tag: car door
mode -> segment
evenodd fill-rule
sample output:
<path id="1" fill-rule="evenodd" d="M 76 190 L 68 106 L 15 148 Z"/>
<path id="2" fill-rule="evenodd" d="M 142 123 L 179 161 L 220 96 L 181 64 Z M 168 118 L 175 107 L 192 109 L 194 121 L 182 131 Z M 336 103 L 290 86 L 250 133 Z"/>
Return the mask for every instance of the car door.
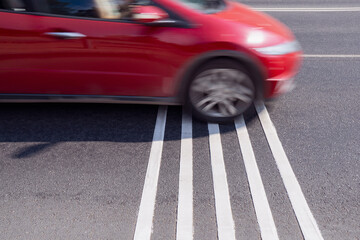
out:
<path id="1" fill-rule="evenodd" d="M 31 14 L 33 7 L 20 0 L 14 1 L 6 0 L 2 0 L 0 8 L 0 89 L 0 93 L 38 93 L 46 91 L 43 84 L 41 84 L 42 80 L 38 78 L 38 74 L 43 66 L 42 56 L 45 52 L 43 47 L 44 41 L 44 37 L 41 31 L 39 19 L 37 16 Z"/>
<path id="2" fill-rule="evenodd" d="M 154 56 L 159 56 L 163 59 L 170 56 L 160 56 L 164 53 L 171 51 L 171 45 L 154 37 L 166 28 L 153 28 L 124 19 L 117 19 L 113 16 L 101 18 L 95 0 L 43 0 L 43 4 L 34 5 L 35 13 L 31 15 L 24 13 L 6 13 L 7 15 L 16 14 L 12 16 L 10 24 L 1 23 L 1 28 L 6 28 L 10 39 L 8 44 L 14 49 L 2 47 L 0 58 L 2 67 L 0 78 L 7 83 L 0 86 L 0 93 L 43 94 L 86 95 L 167 96 L 169 93 L 164 86 L 169 74 L 169 69 L 164 67 Z M 26 25 L 26 29 L 21 29 L 23 35 L 18 33 L 18 25 Z M 31 38 L 27 37 L 24 44 L 23 34 L 30 34 Z M 9 16 L 2 16 L 3 20 Z M 33 2 L 42 2 L 38 0 Z"/>

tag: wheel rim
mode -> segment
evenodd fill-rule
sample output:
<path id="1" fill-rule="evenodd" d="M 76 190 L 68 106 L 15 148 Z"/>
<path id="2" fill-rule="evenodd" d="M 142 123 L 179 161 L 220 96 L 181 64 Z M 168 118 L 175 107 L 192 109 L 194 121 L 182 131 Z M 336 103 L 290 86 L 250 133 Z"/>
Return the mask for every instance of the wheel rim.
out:
<path id="1" fill-rule="evenodd" d="M 243 71 L 236 69 L 211 69 L 203 71 L 191 82 L 189 95 L 192 106 L 205 115 L 213 117 L 231 117 L 236 116 L 244 112 L 251 104 L 254 98 L 254 87 L 250 78 Z"/>

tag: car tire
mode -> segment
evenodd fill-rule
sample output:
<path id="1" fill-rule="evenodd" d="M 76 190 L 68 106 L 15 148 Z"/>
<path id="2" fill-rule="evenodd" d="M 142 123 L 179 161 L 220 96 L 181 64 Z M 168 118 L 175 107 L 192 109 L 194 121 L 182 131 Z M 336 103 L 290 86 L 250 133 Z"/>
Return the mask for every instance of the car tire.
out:
<path id="1" fill-rule="evenodd" d="M 209 122 L 225 123 L 232 121 L 247 110 L 251 105 L 255 98 L 255 88 L 254 84 L 245 68 L 238 62 L 228 59 L 217 59 L 205 64 L 196 71 L 187 88 L 187 94 L 186 105 L 191 111 L 195 117 L 201 120 Z"/>

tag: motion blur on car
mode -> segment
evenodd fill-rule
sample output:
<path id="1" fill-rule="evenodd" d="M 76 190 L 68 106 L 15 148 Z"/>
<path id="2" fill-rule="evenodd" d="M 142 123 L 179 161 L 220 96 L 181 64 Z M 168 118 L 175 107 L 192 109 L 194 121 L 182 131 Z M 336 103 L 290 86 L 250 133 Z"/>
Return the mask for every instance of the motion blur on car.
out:
<path id="1" fill-rule="evenodd" d="M 291 89 L 301 61 L 301 48 L 289 29 L 267 15 L 255 11 L 240 3 L 224 0 L 0 0 L 0 101 L 50 101 L 120 103 L 182 104 L 196 117 L 205 121 L 218 122 L 231 121 L 248 109 L 255 100 L 272 98 Z"/>

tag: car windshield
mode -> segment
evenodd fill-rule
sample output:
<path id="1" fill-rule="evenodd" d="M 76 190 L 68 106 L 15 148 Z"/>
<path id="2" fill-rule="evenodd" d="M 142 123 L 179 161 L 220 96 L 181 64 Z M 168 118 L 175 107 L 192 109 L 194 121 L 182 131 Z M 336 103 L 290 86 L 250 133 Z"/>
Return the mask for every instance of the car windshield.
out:
<path id="1" fill-rule="evenodd" d="M 212 13 L 220 11 L 225 8 L 226 5 L 224 1 L 222 0 L 176 0 L 182 3 L 188 7 L 205 13 Z"/>

